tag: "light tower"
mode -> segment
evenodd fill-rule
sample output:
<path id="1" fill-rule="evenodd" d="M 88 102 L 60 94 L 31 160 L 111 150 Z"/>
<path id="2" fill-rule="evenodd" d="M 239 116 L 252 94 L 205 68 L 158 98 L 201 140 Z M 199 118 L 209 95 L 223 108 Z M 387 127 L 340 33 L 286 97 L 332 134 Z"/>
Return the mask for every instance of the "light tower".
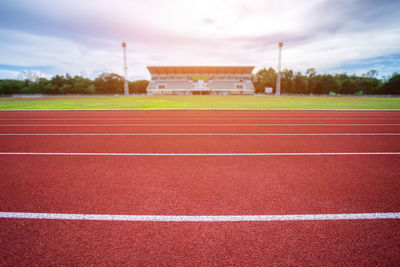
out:
<path id="1" fill-rule="evenodd" d="M 127 78 L 127 69 L 128 71 L 126 56 L 126 42 L 122 42 L 123 51 L 124 63 L 124 94 L 125 96 L 129 95 L 129 88 Z"/>
<path id="2" fill-rule="evenodd" d="M 279 47 L 278 64 L 278 70 L 276 84 L 276 95 L 278 96 L 280 95 L 280 91 L 281 75 L 281 53 L 283 45 L 283 42 L 279 42 Z"/>

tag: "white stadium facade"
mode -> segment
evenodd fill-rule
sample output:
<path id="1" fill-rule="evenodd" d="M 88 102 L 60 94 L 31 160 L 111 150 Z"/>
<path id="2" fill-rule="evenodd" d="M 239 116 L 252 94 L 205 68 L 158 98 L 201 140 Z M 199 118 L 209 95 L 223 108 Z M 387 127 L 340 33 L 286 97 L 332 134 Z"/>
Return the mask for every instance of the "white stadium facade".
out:
<path id="1" fill-rule="evenodd" d="M 255 90 L 251 80 L 251 76 L 254 66 L 147 66 L 151 76 L 151 80 L 147 88 L 147 93 L 151 95 L 164 95 L 169 94 L 174 95 L 178 94 L 183 95 L 204 95 L 208 94 L 219 95 L 237 94 L 242 95 L 250 95 L 254 94 Z"/>

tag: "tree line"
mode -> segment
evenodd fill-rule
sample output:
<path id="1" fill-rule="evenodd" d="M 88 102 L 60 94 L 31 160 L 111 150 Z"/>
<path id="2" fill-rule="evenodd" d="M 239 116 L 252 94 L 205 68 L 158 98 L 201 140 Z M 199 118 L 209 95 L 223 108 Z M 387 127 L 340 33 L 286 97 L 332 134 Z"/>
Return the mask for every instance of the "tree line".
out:
<path id="1" fill-rule="evenodd" d="M 376 70 L 372 70 L 360 76 L 352 75 L 348 75 L 347 73 L 335 74 L 317 74 L 315 68 L 309 68 L 304 75 L 300 72 L 295 73 L 291 70 L 285 69 L 281 72 L 281 93 L 286 94 L 354 94 L 358 95 L 371 94 L 400 94 L 400 74 L 395 73 L 389 78 L 378 79 Z M 277 72 L 272 68 L 265 68 L 260 70 L 254 75 L 252 76 L 252 80 L 257 93 L 263 93 L 266 87 L 272 87 L 275 94 Z"/>
<path id="2" fill-rule="evenodd" d="M 104 73 L 93 80 L 79 76 L 72 76 L 68 74 L 64 75 L 54 75 L 51 79 L 39 78 L 33 81 L 29 80 L 16 80 L 6 79 L 0 80 L 0 95 L 23 94 L 47 94 L 51 95 L 70 94 L 124 94 L 124 78 L 118 74 L 112 73 Z M 130 94 L 145 94 L 149 81 L 145 80 L 138 80 L 132 82 L 128 81 Z"/>
<path id="3" fill-rule="evenodd" d="M 354 94 L 358 95 L 371 94 L 400 94 L 400 74 L 395 73 L 389 78 L 378 79 L 376 70 L 372 70 L 360 76 L 353 75 L 349 75 L 345 73 L 337 74 L 317 74 L 314 68 L 307 70 L 305 74 L 286 69 L 281 72 L 281 94 Z M 39 78 L 33 81 L 29 80 L 14 80 L 6 79 L 0 80 L 0 95 L 23 94 L 48 94 L 52 95 L 65 94 L 123 94 L 124 90 L 124 78 L 118 74 L 112 73 L 104 73 L 93 80 L 81 76 L 61 75 L 55 75 L 51 79 Z M 255 74 L 251 78 L 257 93 L 264 93 L 266 87 L 272 87 L 275 94 L 277 72 L 272 68 L 265 68 L 260 70 Z M 144 94 L 149 83 L 146 79 L 129 82 L 129 90 L 130 94 Z"/>

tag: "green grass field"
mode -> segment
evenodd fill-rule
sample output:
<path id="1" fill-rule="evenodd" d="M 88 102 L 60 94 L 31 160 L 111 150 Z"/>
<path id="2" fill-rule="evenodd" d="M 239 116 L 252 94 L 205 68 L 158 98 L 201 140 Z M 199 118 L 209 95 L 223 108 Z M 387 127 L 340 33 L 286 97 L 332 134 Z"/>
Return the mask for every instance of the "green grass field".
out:
<path id="1" fill-rule="evenodd" d="M 283 96 L 279 97 L 269 96 L 131 96 L 127 97 L 117 96 L 90 96 L 84 97 L 62 96 L 56 97 L 24 98 L 0 97 L 0 109 L 4 110 L 17 109 L 166 109 L 175 108 L 179 109 L 194 108 L 237 109 L 383 109 L 400 110 L 400 97 L 359 97 L 353 96 L 349 97 L 341 96 L 330 97 L 326 96 Z"/>

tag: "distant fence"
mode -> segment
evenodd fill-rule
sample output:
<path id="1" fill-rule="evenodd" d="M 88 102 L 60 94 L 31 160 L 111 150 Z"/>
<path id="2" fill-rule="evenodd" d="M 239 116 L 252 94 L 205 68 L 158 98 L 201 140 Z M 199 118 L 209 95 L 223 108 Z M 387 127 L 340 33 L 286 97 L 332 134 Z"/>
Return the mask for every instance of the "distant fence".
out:
<path id="1" fill-rule="evenodd" d="M 32 98 L 51 97 L 98 97 L 117 96 L 126 96 L 123 94 L 13 94 L 11 95 L 0 95 L 0 97 L 4 97 L 23 98 Z M 128 96 L 144 96 L 148 94 L 146 94 L 131 94 Z"/>
<path id="2" fill-rule="evenodd" d="M 12 94 L 11 96 L 14 98 L 39 98 L 45 96 L 42 94 Z"/>
<path id="3" fill-rule="evenodd" d="M 112 97 L 110 96 L 120 97 L 125 96 L 122 94 L 14 94 L 10 95 L 0 95 L 0 97 L 26 98 L 35 98 L 56 97 L 60 98 L 65 97 Z M 253 96 L 264 97 L 282 97 L 289 96 L 293 97 L 300 96 L 313 96 L 335 97 L 388 97 L 386 98 L 395 97 L 400 97 L 400 95 L 377 95 L 373 94 L 369 95 L 361 95 L 339 94 L 334 95 L 324 94 L 281 94 L 280 96 L 276 96 L 273 94 L 257 93 Z M 128 96 L 148 96 L 145 92 L 144 94 L 131 94 Z M 240 96 L 244 96 L 242 95 L 230 95 L 231 97 Z"/>

